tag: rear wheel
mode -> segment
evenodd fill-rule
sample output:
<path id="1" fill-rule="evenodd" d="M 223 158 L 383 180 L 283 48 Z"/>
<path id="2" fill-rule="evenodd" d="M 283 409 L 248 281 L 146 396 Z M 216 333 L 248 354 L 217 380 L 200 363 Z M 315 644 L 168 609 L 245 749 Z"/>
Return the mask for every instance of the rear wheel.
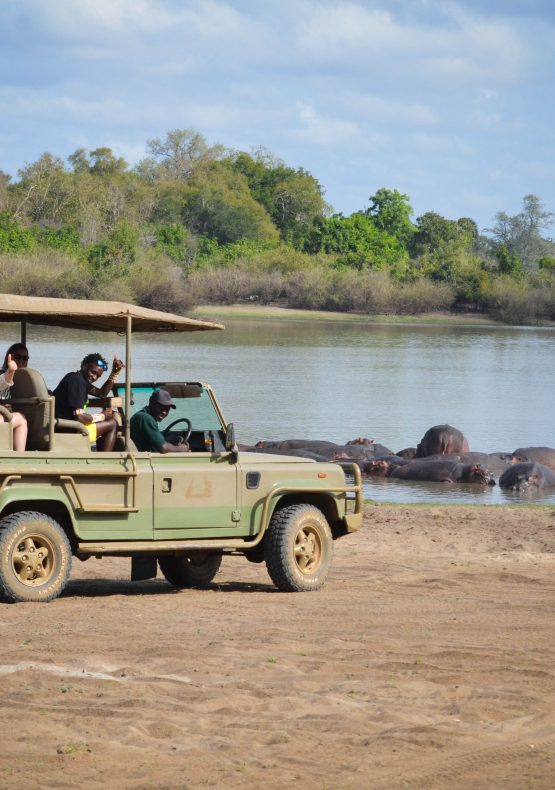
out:
<path id="1" fill-rule="evenodd" d="M 329 526 L 322 512 L 316 507 L 309 505 L 291 505 L 276 512 L 273 516 L 264 541 L 266 565 L 271 579 L 280 590 L 288 592 L 310 591 L 320 589 L 325 582 L 331 566 L 333 555 L 333 540 Z"/>
<path id="2" fill-rule="evenodd" d="M 39 512 L 28 511 L 11 515 L 0 520 L 0 588 L 10 600 L 20 602 L 30 602 L 49 601 L 59 596 L 64 588 L 71 572 L 71 548 L 67 537 L 61 526 L 52 518 Z"/>
<path id="3" fill-rule="evenodd" d="M 159 557 L 158 561 L 161 572 L 169 583 L 178 588 L 204 588 L 208 587 L 220 568 L 222 555 L 211 552 L 192 552 L 187 555 L 178 557 L 172 556 Z"/>

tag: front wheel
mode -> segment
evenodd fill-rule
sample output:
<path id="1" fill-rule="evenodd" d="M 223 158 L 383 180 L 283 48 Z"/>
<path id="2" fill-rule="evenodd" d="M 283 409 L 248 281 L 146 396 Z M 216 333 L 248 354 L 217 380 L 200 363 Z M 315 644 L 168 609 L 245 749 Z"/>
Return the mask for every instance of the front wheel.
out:
<path id="1" fill-rule="evenodd" d="M 9 599 L 16 602 L 44 602 L 52 600 L 60 595 L 69 577 L 71 569 L 71 548 L 67 537 L 61 526 L 52 518 L 39 512 L 28 511 L 14 514 L 0 520 L 0 588 Z"/>
<path id="2" fill-rule="evenodd" d="M 203 589 L 208 587 L 220 568 L 222 555 L 211 552 L 193 552 L 184 556 L 160 556 L 158 561 L 161 572 L 169 583 L 178 588 L 190 588 L 194 587 Z"/>
<path id="3" fill-rule="evenodd" d="M 316 507 L 309 505 L 290 505 L 273 514 L 264 542 L 266 564 L 271 579 L 280 590 L 287 592 L 300 592 L 320 589 L 325 583 L 333 559 L 333 540 L 329 526 L 322 512 Z"/>

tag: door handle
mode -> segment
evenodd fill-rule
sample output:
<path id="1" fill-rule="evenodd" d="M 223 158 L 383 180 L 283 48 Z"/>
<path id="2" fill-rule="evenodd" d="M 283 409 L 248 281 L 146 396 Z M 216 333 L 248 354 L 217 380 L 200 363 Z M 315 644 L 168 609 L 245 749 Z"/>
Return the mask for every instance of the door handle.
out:
<path id="1" fill-rule="evenodd" d="M 172 486 L 172 479 L 170 478 L 163 478 L 161 491 L 163 492 L 161 493 L 167 493 L 171 492 Z"/>

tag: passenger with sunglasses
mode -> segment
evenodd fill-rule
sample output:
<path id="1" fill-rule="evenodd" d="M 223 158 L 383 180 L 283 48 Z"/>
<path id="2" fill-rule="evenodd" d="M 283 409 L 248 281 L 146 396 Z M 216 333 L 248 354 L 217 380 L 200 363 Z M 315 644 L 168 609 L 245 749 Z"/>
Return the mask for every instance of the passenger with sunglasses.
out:
<path id="1" fill-rule="evenodd" d="M 95 383 L 108 369 L 108 363 L 99 353 L 89 354 L 82 360 L 80 370 L 66 374 L 59 383 L 54 391 L 56 417 L 79 421 L 87 427 L 91 443 L 96 442 L 98 451 L 112 451 L 115 445 L 117 426 L 111 409 L 104 409 L 100 414 L 90 414 L 86 412 L 88 396 L 106 397 L 111 390 L 120 372 L 124 367 L 124 363 L 114 355 L 110 376 L 101 387 L 96 387 Z"/>
<path id="2" fill-rule="evenodd" d="M 26 367 L 29 357 L 27 349 L 22 343 L 17 343 L 10 346 L 6 353 L 3 366 L 0 372 L 0 402 L 9 397 L 15 371 L 21 367 Z M 19 451 L 25 450 L 28 430 L 27 419 L 20 413 L 13 410 L 11 421 L 13 428 L 13 444 L 14 450 Z M 0 422 L 4 422 L 4 417 L 0 414 Z"/>
<path id="3" fill-rule="evenodd" d="M 21 368 L 26 368 L 29 360 L 29 353 L 27 347 L 21 341 L 13 344 L 7 349 L 2 367 L 0 370 L 0 374 L 4 374 L 8 369 L 8 356 L 16 363 L 16 369 Z M 0 390 L 0 398 L 4 398 L 9 397 L 9 390 Z"/>

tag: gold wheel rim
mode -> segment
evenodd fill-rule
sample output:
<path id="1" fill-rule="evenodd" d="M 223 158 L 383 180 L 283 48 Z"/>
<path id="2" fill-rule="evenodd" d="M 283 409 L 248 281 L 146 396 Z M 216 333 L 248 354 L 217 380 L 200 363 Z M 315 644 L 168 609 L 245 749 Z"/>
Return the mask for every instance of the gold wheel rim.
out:
<path id="1" fill-rule="evenodd" d="M 311 526 L 306 526 L 298 531 L 295 539 L 294 554 L 296 565 L 300 572 L 306 575 L 312 575 L 318 571 L 322 561 L 322 542 L 319 530 Z"/>
<path id="2" fill-rule="evenodd" d="M 15 547 L 12 556 L 12 566 L 15 576 L 22 584 L 32 587 L 41 585 L 49 581 L 54 572 L 54 544 L 44 536 L 38 533 L 31 533 L 22 538 Z"/>

